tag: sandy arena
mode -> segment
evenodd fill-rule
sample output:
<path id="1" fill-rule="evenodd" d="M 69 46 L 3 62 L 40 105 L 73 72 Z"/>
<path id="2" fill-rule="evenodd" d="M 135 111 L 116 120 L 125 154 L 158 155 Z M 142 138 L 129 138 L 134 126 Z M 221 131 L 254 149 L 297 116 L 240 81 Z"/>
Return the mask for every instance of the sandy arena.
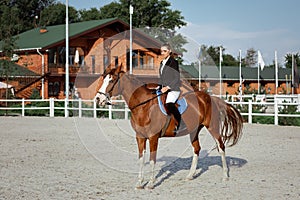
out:
<path id="1" fill-rule="evenodd" d="M 16 117 L 0 117 L 0 199 L 98 199 L 183 199 L 271 199 L 300 199 L 300 147 L 300 128 L 269 125 L 245 124 L 242 138 L 237 145 L 226 149 L 230 177 L 229 181 L 222 181 L 221 159 L 217 151 L 213 149 L 214 143 L 207 130 L 202 130 L 200 134 L 202 149 L 195 178 L 192 182 L 184 180 L 188 173 L 192 157 L 192 149 L 190 145 L 188 136 L 177 138 L 164 138 L 160 140 L 156 170 L 157 174 L 157 184 L 153 190 L 136 190 L 138 166 L 137 151 L 134 134 L 128 120 L 115 120 L 84 118 L 54 118 Z M 149 172 L 148 156 L 145 170 Z M 146 178 L 150 177 L 146 172 Z"/>

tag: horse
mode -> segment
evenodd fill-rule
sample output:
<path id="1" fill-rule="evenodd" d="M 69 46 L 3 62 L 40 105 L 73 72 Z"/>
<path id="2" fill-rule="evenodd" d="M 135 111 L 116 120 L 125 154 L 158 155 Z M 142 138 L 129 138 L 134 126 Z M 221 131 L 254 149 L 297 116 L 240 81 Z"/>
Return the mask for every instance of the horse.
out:
<path id="1" fill-rule="evenodd" d="M 243 122 L 242 117 L 236 108 L 217 97 L 208 94 L 202 91 L 189 91 L 182 95 L 186 99 L 188 106 L 186 110 L 182 115 L 182 119 L 186 125 L 186 129 L 182 132 L 174 134 L 175 120 L 172 116 L 168 124 L 168 117 L 160 111 L 158 103 L 158 95 L 153 92 L 153 88 L 158 84 L 143 84 L 135 75 L 129 74 L 121 65 L 115 68 L 107 68 L 102 75 L 100 87 L 95 97 L 100 106 L 109 101 L 109 97 L 122 95 L 131 112 L 131 117 L 130 122 L 136 134 L 136 138 L 138 150 L 139 167 L 138 180 L 136 186 L 137 190 L 146 187 L 152 190 L 155 186 L 156 177 L 154 172 L 156 161 L 159 138 L 166 137 L 171 137 L 189 135 L 194 152 L 190 169 L 186 179 L 193 180 L 197 167 L 198 159 L 201 148 L 199 138 L 199 132 L 205 126 L 215 140 L 217 148 L 221 156 L 223 172 L 223 180 L 229 180 L 228 169 L 225 156 L 225 145 L 232 146 L 238 142 L 242 134 Z M 151 174 L 148 183 L 144 184 L 144 174 L 143 169 L 145 162 L 146 142 L 149 141 Z M 162 99 L 167 94 L 161 94 Z"/>

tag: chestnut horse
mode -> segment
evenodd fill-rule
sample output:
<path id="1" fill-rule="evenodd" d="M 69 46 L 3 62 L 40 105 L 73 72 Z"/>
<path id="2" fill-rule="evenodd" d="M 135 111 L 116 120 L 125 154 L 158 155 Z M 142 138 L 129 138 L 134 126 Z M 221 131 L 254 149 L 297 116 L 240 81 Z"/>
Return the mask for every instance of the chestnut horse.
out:
<path id="1" fill-rule="evenodd" d="M 150 156 L 151 176 L 149 181 L 147 187 L 151 189 L 155 187 L 155 175 L 154 170 L 156 162 L 158 143 L 159 138 L 164 137 L 175 137 L 174 133 L 175 121 L 173 117 L 165 128 L 168 117 L 160 111 L 158 103 L 157 94 L 153 93 L 153 89 L 149 89 L 149 85 L 141 83 L 135 76 L 127 73 L 120 66 L 116 68 L 107 68 L 102 77 L 99 91 L 96 96 L 99 105 L 109 101 L 109 97 L 113 96 L 122 95 L 128 106 L 131 111 L 131 124 L 136 133 L 136 137 L 138 148 L 138 154 L 140 166 L 138 180 L 136 187 L 140 189 L 144 187 L 143 178 L 144 180 L 143 168 L 145 160 L 144 159 L 146 148 L 146 141 L 149 140 L 150 152 Z M 188 108 L 182 115 L 182 119 L 186 125 L 185 131 L 179 132 L 175 136 L 180 136 L 189 134 L 194 153 L 190 169 L 186 179 L 190 180 L 193 179 L 197 166 L 200 149 L 199 134 L 200 130 L 205 126 L 215 140 L 222 159 L 223 173 L 223 179 L 228 180 L 228 170 L 225 155 L 225 144 L 230 142 L 229 146 L 235 145 L 238 141 L 242 133 L 243 122 L 240 113 L 234 107 L 217 97 L 213 97 L 202 91 L 194 91 L 183 94 L 188 104 Z M 163 135 L 162 134 L 162 129 L 166 129 Z M 166 95 L 162 93 L 162 97 Z"/>

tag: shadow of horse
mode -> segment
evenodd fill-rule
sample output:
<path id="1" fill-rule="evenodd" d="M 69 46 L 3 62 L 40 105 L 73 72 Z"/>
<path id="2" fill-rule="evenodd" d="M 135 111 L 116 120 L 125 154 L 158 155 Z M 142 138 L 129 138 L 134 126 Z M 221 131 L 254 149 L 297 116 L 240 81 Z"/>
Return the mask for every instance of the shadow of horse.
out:
<path id="1" fill-rule="evenodd" d="M 177 173 L 178 172 L 182 170 L 186 170 L 189 171 L 193 156 L 186 158 L 182 158 L 170 156 L 164 156 L 159 159 L 158 158 L 158 162 L 165 162 L 168 164 L 164 164 L 161 168 L 159 172 L 156 176 L 156 179 L 159 180 L 155 185 L 155 187 L 160 185 L 166 180 Z M 197 169 L 201 169 L 200 171 L 196 173 L 193 177 L 195 179 L 205 173 L 210 167 L 214 166 L 218 166 L 222 168 L 222 164 L 221 157 L 219 156 L 207 156 L 199 158 L 197 166 L 198 166 Z M 231 167 L 238 168 L 242 167 L 248 162 L 244 159 L 227 156 L 226 160 L 228 167 L 229 173 Z"/>

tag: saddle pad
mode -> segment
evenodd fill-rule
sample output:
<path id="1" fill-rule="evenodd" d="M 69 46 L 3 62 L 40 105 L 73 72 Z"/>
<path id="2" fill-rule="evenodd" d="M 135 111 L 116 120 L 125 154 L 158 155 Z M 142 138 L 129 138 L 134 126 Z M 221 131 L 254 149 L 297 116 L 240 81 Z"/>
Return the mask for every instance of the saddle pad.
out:
<path id="1" fill-rule="evenodd" d="M 179 98 L 176 103 L 178 106 L 178 111 L 181 113 L 179 114 L 183 114 L 187 108 L 188 106 L 188 105 L 185 98 L 183 97 L 184 98 Z M 157 90 L 156 93 L 158 97 L 158 101 L 159 107 L 163 114 L 167 115 L 167 113 L 164 106 L 162 101 L 161 98 L 161 94 L 162 94 L 160 90 Z"/>

